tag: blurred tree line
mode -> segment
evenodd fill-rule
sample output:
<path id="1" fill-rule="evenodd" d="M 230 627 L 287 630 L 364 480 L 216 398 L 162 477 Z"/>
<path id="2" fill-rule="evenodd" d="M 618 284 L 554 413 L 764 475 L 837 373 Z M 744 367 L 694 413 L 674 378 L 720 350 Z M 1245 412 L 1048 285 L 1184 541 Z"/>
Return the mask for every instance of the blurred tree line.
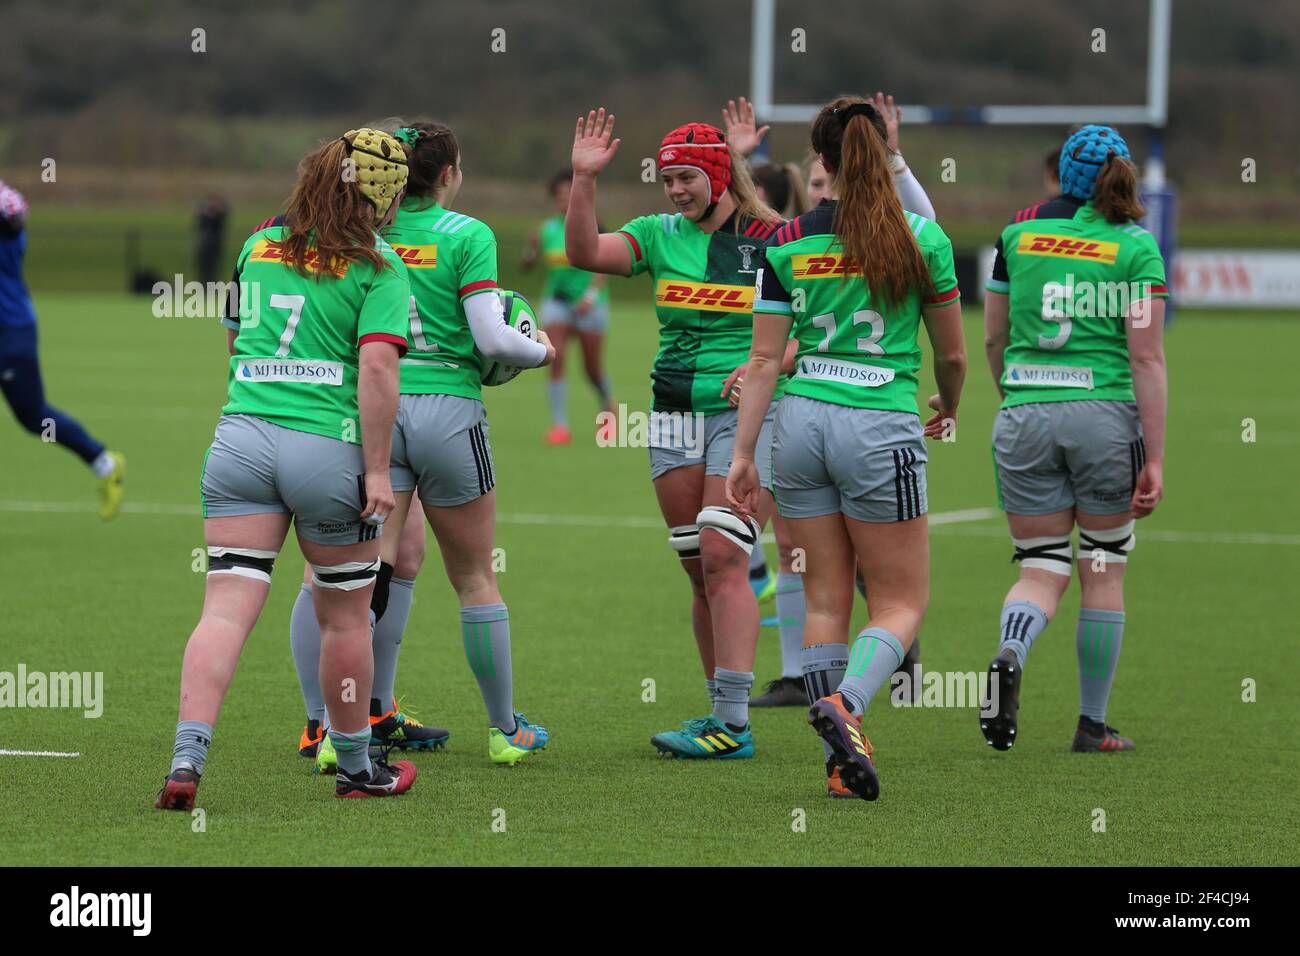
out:
<path id="1" fill-rule="evenodd" d="M 460 132 L 468 171 L 498 178 L 540 178 L 566 160 L 575 116 L 589 106 L 606 105 L 617 112 L 624 151 L 634 158 L 651 155 L 663 131 L 689 118 L 717 122 L 725 98 L 747 93 L 751 20 L 749 0 L 569 0 L 375 0 L 362 4 L 330 0 L 229 0 L 218 5 L 198 0 L 3 0 L 0 4 L 0 176 L 16 167 L 34 171 L 45 156 L 77 166 L 285 173 L 313 140 L 378 117 L 424 115 L 444 119 Z M 958 106 L 998 103 L 1138 103 L 1145 98 L 1147 4 L 1138 0 L 914 0 L 902 2 L 778 2 L 776 73 L 778 100 L 818 103 L 841 91 L 890 90 L 903 102 Z M 1170 172 L 1186 192 L 1239 182 L 1242 158 L 1256 159 L 1262 189 L 1293 191 L 1300 180 L 1300 2 L 1176 0 L 1168 150 Z M 936 162 L 970 131 L 905 130 L 906 143 Z M 777 156 L 800 158 L 807 131 L 786 125 L 772 134 Z M 981 143 L 1050 144 L 1064 131 L 1018 130 Z M 791 30 L 806 31 L 806 52 L 791 50 Z M 1106 30 L 1106 52 L 1093 52 L 1095 28 Z M 627 160 L 622 175 L 634 182 L 640 166 Z M 981 175 L 1006 176 L 994 162 Z"/>

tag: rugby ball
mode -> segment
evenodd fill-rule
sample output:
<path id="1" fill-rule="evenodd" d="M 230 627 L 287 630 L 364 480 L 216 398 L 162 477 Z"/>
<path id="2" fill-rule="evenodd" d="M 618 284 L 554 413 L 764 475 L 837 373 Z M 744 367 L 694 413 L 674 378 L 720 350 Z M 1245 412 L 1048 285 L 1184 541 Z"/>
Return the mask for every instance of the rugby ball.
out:
<path id="1" fill-rule="evenodd" d="M 507 290 L 497 290 L 496 294 L 501 298 L 506 324 L 534 341 L 538 341 L 538 323 L 533 307 L 521 294 Z M 499 386 L 512 380 L 523 371 L 523 367 L 508 365 L 483 357 L 481 383 L 485 386 Z"/>

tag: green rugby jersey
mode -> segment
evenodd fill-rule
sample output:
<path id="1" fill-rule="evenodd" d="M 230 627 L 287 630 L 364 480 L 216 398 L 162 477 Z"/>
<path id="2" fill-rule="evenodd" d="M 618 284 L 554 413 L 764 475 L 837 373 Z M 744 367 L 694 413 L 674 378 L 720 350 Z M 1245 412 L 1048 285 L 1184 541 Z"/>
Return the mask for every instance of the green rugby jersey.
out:
<path id="1" fill-rule="evenodd" d="M 565 246 L 565 221 L 563 216 L 557 215 L 544 221 L 539 230 L 539 251 L 546 270 L 543 298 L 554 298 L 565 303 L 576 303 L 589 289 L 595 274 L 569 266 Z M 596 302 L 601 304 L 609 302 L 608 287 L 601 286 L 596 295 Z"/>
<path id="2" fill-rule="evenodd" d="M 997 241 L 995 263 L 986 289 L 1009 296 L 1010 336 L 1002 381 L 1005 397 L 1002 407 L 1039 402 L 1089 399 L 1134 401 L 1125 320 L 1128 304 L 1141 299 L 1168 297 L 1163 260 L 1153 236 L 1135 223 L 1111 225 L 1089 204 L 1063 195 L 1019 211 Z"/>
<path id="3" fill-rule="evenodd" d="M 235 281 L 223 324 L 237 331 L 228 377 L 228 400 L 221 413 L 250 415 L 284 427 L 358 444 L 361 440 L 357 392 L 359 346 L 372 341 L 388 341 L 406 351 L 406 318 L 410 293 L 404 265 L 387 243 L 376 235 L 376 245 L 389 267 L 377 270 L 365 261 L 345 263 L 341 275 L 315 278 L 319 264 L 310 250 L 307 277 L 282 260 L 282 242 L 288 235 L 281 216 L 264 222 L 246 241 L 236 262 Z"/>
<path id="4" fill-rule="evenodd" d="M 706 233 L 679 213 L 644 216 L 631 221 L 617 231 L 632 251 L 632 275 L 648 271 L 655 281 L 656 312 L 660 323 L 660 345 L 652 367 L 653 410 L 716 414 L 730 409 L 727 399 L 720 396 L 724 379 L 748 359 L 752 338 L 754 275 L 763 243 L 775 229 L 757 219 L 730 217 L 717 231 Z"/>
<path id="5" fill-rule="evenodd" d="M 923 299 L 921 290 L 914 290 L 899 304 L 875 303 L 858 267 L 849 259 L 832 231 L 836 202 L 828 200 L 777 230 L 762 252 L 754 314 L 791 316 L 798 345 L 795 374 L 789 380 L 788 393 L 846 406 L 917 413 L 917 374 L 922 356 L 917 338 L 922 306 L 948 303 L 959 297 L 950 240 L 937 224 L 914 213 L 904 213 L 930 271 L 935 290 Z"/>
<path id="6" fill-rule="evenodd" d="M 490 228 L 480 221 L 434 204 L 422 207 L 422 197 L 405 197 L 394 222 L 383 233 L 407 267 L 411 290 L 407 333 L 408 351 L 401 363 L 401 394 L 446 394 L 481 400 L 481 375 L 484 359 L 475 346 L 463 304 L 470 296 L 497 291 L 497 242 Z"/>

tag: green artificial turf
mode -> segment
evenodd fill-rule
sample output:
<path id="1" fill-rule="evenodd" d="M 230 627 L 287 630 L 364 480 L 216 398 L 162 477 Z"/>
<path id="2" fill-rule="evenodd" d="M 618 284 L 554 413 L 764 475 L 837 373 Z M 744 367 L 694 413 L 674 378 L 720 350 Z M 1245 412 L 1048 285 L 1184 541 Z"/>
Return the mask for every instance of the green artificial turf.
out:
<path id="1" fill-rule="evenodd" d="M 99 522 L 90 473 L 66 450 L 39 442 L 0 414 L 0 671 L 103 671 L 105 702 L 98 720 L 70 710 L 0 709 L 0 749 L 78 751 L 80 758 L 0 756 L 0 844 L 5 864 L 820 864 L 1295 864 L 1300 861 L 1296 728 L 1300 721 L 1295 582 L 1300 565 L 1300 512 L 1295 474 L 1300 453 L 1300 316 L 1180 312 L 1167 335 L 1171 390 L 1166 503 L 1140 527 L 1129 570 L 1126 641 L 1107 719 L 1139 744 L 1131 755 L 1070 754 L 1077 704 L 1073 589 L 1030 658 L 1023 689 L 1020 743 L 998 754 L 983 743 L 974 708 L 895 708 L 878 698 L 864 724 L 876 747 L 883 794 L 877 803 L 826 799 L 820 744 L 798 709 L 755 711 L 756 759 L 722 764 L 658 759 L 647 738 L 707 709 L 690 627 L 688 588 L 659 524 L 644 449 L 597 449 L 592 437 L 596 406 L 575 358 L 570 378 L 574 445 L 556 449 L 541 444 L 548 420 L 542 373 L 530 372 L 488 397 L 506 567 L 499 581 L 511 611 L 517 707 L 552 730 L 552 746 L 510 770 L 488 764 L 485 715 L 462 651 L 455 601 L 432 546 L 403 644 L 397 691 L 421 718 L 452 729 L 447 751 L 414 756 L 421 774 L 411 794 L 393 801 L 338 801 L 295 751 L 304 715 L 289 650 L 288 619 L 303 564 L 295 544 L 285 544 L 264 616 L 250 638 L 220 721 L 199 795 L 204 821 L 150 808 L 170 758 L 182 647 L 199 614 L 204 580 L 191 567 L 203 540 L 197 505 L 198 472 L 225 394 L 224 334 L 211 319 L 155 319 L 145 298 L 41 293 L 37 298 L 48 397 L 128 458 L 126 510 L 113 524 Z M 934 527 L 932 603 L 922 629 L 925 669 L 982 672 L 995 648 L 1000 605 L 1015 572 L 1001 517 Z M 956 442 L 931 444 L 930 509 L 937 514 L 995 504 L 988 438 L 996 401 L 984 365 L 978 309 L 968 313 L 971 371 Z M 617 306 L 607 352 L 618 399 L 645 410 L 657 327 L 648 302 Z M 763 629 L 756 669 L 760 682 L 780 673 L 776 630 Z M 1242 442 L 1244 418 L 1254 419 L 1257 441 Z M 1242 702 L 1244 680 L 1255 681 L 1256 702 Z M 645 680 L 655 681 L 655 702 L 643 701 Z"/>

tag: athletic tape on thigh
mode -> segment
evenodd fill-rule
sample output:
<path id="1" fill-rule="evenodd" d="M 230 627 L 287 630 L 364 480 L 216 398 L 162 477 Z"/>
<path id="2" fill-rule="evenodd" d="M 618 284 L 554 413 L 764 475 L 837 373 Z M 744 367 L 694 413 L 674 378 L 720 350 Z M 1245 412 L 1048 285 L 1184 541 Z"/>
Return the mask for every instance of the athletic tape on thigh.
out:
<path id="1" fill-rule="evenodd" d="M 375 580 L 381 565 L 380 559 L 376 558 L 371 562 L 349 562 L 332 566 L 313 566 L 313 586 L 348 591 L 362 588 Z"/>
<path id="2" fill-rule="evenodd" d="M 696 559 L 700 557 L 699 543 L 700 529 L 697 524 L 670 527 L 669 545 L 678 553 L 680 560 Z"/>
<path id="3" fill-rule="evenodd" d="M 730 509 L 722 506 L 707 506 L 696 517 L 701 532 L 706 529 L 717 531 L 747 554 L 751 554 L 761 530 L 752 518 L 742 518 Z"/>
<path id="4" fill-rule="evenodd" d="M 1014 550 L 1012 561 L 1021 563 L 1021 567 L 1044 570 L 1069 577 L 1072 573 L 1071 543 L 1069 537 L 1062 539 L 1051 537 L 1038 537 L 1026 539 L 1012 539 Z"/>
<path id="5" fill-rule="evenodd" d="M 1080 528 L 1078 557 L 1082 560 L 1091 558 L 1096 550 L 1104 551 L 1104 559 L 1109 562 L 1122 563 L 1127 562 L 1127 553 L 1135 547 L 1136 540 L 1134 531 L 1135 521 L 1131 520 L 1125 524 L 1112 529 L 1102 530 L 1087 530 Z"/>
<path id="6" fill-rule="evenodd" d="M 208 574 L 232 574 L 249 578 L 269 584 L 275 559 L 279 551 L 209 546 L 207 550 L 208 556 Z"/>

